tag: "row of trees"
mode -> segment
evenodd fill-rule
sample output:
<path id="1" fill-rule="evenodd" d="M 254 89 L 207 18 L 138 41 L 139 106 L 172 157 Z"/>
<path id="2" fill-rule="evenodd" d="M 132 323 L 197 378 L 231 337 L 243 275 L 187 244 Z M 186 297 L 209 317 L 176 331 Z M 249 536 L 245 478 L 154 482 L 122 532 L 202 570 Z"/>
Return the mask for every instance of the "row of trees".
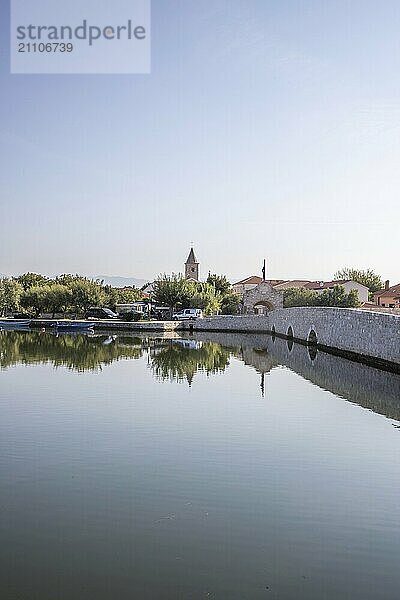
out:
<path id="1" fill-rule="evenodd" d="M 142 292 L 136 289 L 122 290 L 105 285 L 102 280 L 92 280 L 78 275 L 64 274 L 52 279 L 39 274 L 28 272 L 18 277 L 0 279 L 0 315 L 22 311 L 31 316 L 38 316 L 42 313 L 49 313 L 53 316 L 57 313 L 71 313 L 82 315 L 91 306 L 106 306 L 112 309 L 119 303 L 131 303 L 143 298 Z M 154 286 L 154 300 L 159 304 L 168 306 L 174 311 L 187 307 L 200 308 L 207 314 L 236 314 L 240 312 L 241 297 L 233 292 L 230 283 L 225 276 L 210 274 L 205 282 L 197 282 L 189 281 L 180 275 L 174 274 L 170 276 L 164 274 L 159 277 Z M 339 285 L 333 289 L 318 293 L 311 290 L 295 288 L 284 290 L 284 306 L 330 306 L 353 307 L 360 306 L 356 292 L 346 294 L 344 289 Z M 383 288 L 383 282 L 380 276 L 369 270 L 362 270 L 346 268 L 338 271 L 335 275 L 335 280 L 350 279 L 367 286 L 371 294 Z"/>
<path id="2" fill-rule="evenodd" d="M 360 304 L 357 292 L 353 291 L 346 293 L 344 288 L 340 284 L 340 280 L 351 280 L 359 283 L 369 288 L 369 297 L 372 298 L 375 291 L 383 290 L 384 284 L 382 278 L 371 269 L 364 270 L 353 268 L 342 268 L 335 273 L 334 278 L 339 283 L 332 289 L 327 289 L 322 292 L 317 292 L 303 288 L 289 288 L 284 291 L 284 307 L 307 306 L 326 306 L 349 307 L 358 307 Z"/>
<path id="3" fill-rule="evenodd" d="M 289 288 L 284 291 L 284 307 L 287 308 L 301 306 L 327 306 L 334 307 L 355 308 L 360 306 L 357 290 L 352 290 L 347 294 L 343 286 L 339 285 L 335 285 L 332 289 L 326 289 L 321 292 L 318 292 L 304 288 Z"/>
<path id="4" fill-rule="evenodd" d="M 239 296 L 232 292 L 230 283 L 225 276 L 209 275 L 206 282 L 197 282 L 189 281 L 179 274 L 168 275 L 164 274 L 159 277 L 155 283 L 153 293 L 154 299 L 157 303 L 168 306 L 174 311 L 187 307 L 200 308 L 206 315 L 217 314 L 235 314 L 239 313 L 241 300 Z"/>
<path id="5" fill-rule="evenodd" d="M 136 289 L 126 290 L 120 290 L 106 285 L 100 280 L 93 280 L 77 275 L 64 274 L 52 279 L 39 274 L 27 273 L 18 277 L 0 279 L 0 312 L 2 316 L 8 313 L 14 313 L 21 311 L 30 316 L 38 316 L 43 313 L 51 313 L 54 317 L 55 313 L 73 313 L 81 316 L 90 306 L 104 306 L 114 309 L 117 303 L 131 303 L 144 297 L 141 291 Z"/>

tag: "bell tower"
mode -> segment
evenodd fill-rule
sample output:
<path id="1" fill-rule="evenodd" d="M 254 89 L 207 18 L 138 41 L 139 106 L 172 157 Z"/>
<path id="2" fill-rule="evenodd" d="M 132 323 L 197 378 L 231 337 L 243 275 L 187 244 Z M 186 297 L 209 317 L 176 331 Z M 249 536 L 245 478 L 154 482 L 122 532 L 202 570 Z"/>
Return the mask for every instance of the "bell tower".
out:
<path id="1" fill-rule="evenodd" d="M 191 247 L 190 252 L 185 264 L 185 279 L 193 279 L 197 281 L 199 280 L 199 262 L 198 262 L 194 252 L 193 247 Z"/>

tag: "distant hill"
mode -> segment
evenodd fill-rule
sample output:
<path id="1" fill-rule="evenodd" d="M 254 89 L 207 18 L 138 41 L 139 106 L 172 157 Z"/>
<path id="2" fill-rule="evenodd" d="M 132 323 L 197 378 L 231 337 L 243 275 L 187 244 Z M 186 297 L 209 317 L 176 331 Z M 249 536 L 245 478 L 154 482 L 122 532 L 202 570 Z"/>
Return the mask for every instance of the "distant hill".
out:
<path id="1" fill-rule="evenodd" d="M 133 286 L 137 288 L 140 288 L 147 283 L 146 279 L 123 277 L 112 276 L 102 275 L 97 275 L 92 278 L 103 280 L 106 285 L 110 285 L 117 288 L 129 287 Z"/>
<path id="2" fill-rule="evenodd" d="M 88 275 L 87 277 L 91 279 L 98 279 L 103 280 L 106 285 L 110 285 L 117 288 L 128 287 L 133 286 L 139 288 L 149 282 L 145 279 L 125 277 L 121 277 L 102 275 L 95 275 L 97 276 Z M 0 279 L 11 276 L 0 273 Z M 51 275 L 50 277 L 55 277 L 55 275 Z"/>

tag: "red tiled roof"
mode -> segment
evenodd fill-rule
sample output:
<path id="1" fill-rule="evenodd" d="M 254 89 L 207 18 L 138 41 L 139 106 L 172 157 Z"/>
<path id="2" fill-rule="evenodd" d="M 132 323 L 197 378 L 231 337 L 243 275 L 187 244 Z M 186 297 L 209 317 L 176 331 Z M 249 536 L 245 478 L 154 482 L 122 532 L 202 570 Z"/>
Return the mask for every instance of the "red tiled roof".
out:
<path id="1" fill-rule="evenodd" d="M 263 281 L 261 277 L 254 275 L 235 283 L 232 285 L 247 284 L 255 284 L 257 285 Z"/>
<path id="2" fill-rule="evenodd" d="M 375 297 L 383 297 L 387 296 L 391 297 L 399 295 L 400 297 L 400 283 L 390 287 L 386 290 L 381 290 L 377 292 L 373 293 Z"/>

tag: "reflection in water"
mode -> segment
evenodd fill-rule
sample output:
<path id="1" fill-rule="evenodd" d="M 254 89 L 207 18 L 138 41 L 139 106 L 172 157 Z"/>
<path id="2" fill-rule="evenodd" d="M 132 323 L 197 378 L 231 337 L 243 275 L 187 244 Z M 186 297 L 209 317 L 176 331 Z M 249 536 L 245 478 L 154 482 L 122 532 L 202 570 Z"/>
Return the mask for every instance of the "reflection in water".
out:
<path id="1" fill-rule="evenodd" d="M 223 372 L 229 364 L 229 359 L 231 354 L 231 350 L 225 348 L 218 343 L 210 342 L 197 342 L 194 340 L 171 340 L 163 347 L 156 348 L 151 354 L 151 367 L 156 377 L 162 380 L 170 380 L 181 381 L 185 379 L 191 386 L 195 373 L 203 371 L 208 374 L 213 374 Z"/>
<path id="2" fill-rule="evenodd" d="M 338 395 L 387 416 L 399 418 L 400 377 L 321 352 L 311 361 L 307 347 L 294 343 L 290 352 L 284 339 L 254 334 L 195 334 L 191 337 L 119 335 L 53 335 L 49 333 L 12 331 L 0 334 L 0 470 L 1 501 L 0 598 L 39 600 L 108 600 L 112 598 L 150 600 L 221 598 L 255 600 L 262 599 L 331 600 L 396 600 L 400 583 L 398 564 L 400 511 L 396 483 L 400 477 L 400 434 L 389 421 L 339 400 Z"/>
<path id="3" fill-rule="evenodd" d="M 92 371 L 101 370 L 102 366 L 124 358 L 135 359 L 140 358 L 143 353 L 141 341 L 136 338 L 129 338 L 128 343 L 113 344 L 111 335 L 92 336 L 83 334 L 75 334 L 57 335 L 49 333 L 34 331 L 8 331 L 0 333 L 0 368 L 4 369 L 19 364 L 29 365 L 34 364 L 51 364 L 56 368 L 62 366 L 75 371 Z"/>
<path id="4" fill-rule="evenodd" d="M 312 361 L 314 361 L 316 359 L 318 352 L 318 350 L 316 346 L 314 345 L 309 345 L 307 346 L 308 350 L 308 353 L 311 360 Z"/>
<path id="5" fill-rule="evenodd" d="M 122 335 L 58 335 L 35 331 L 8 331 L 0 333 L 0 368 L 5 369 L 14 365 L 51 364 L 56 368 L 63 367 L 75 371 L 99 371 L 105 366 L 120 360 L 138 359 L 146 357 L 150 368 L 157 379 L 188 383 L 192 385 L 195 374 L 203 372 L 210 375 L 224 372 L 229 367 L 231 356 L 235 357 L 256 370 L 261 376 L 260 386 L 262 397 L 265 393 L 265 375 L 276 367 L 285 366 L 322 388 L 353 402 L 394 419 L 400 420 L 400 376 L 318 351 L 313 345 L 308 347 L 286 340 L 265 335 L 196 333 L 195 338 L 161 337 Z"/>

